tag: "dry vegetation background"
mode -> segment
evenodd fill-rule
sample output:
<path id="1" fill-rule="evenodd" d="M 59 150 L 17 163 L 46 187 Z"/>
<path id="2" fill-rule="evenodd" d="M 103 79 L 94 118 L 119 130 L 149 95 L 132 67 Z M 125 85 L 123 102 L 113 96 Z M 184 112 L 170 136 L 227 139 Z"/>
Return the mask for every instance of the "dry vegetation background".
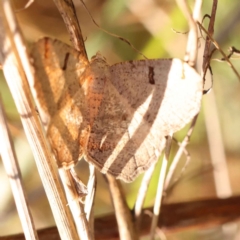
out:
<path id="1" fill-rule="evenodd" d="M 216 190 L 216 184 L 213 172 L 221 174 L 222 170 L 227 170 L 228 174 L 227 179 L 220 176 L 220 190 L 225 189 L 222 195 L 239 195 L 240 165 L 240 87 L 239 81 L 227 64 L 222 62 L 212 61 L 212 66 L 214 82 L 213 91 L 203 97 L 203 106 L 188 149 L 192 159 L 185 172 L 173 189 L 166 194 L 163 202 L 177 202 L 203 198 L 217 197 Z M 86 3 L 92 15 L 102 28 L 128 39 L 137 48 L 149 58 L 163 58 L 176 57 L 183 58 L 185 50 L 187 35 L 175 33 L 172 29 L 185 33 L 188 29 L 187 22 L 178 8 L 174 0 L 107 0 L 88 0 Z M 23 132 L 20 120 L 8 89 L 2 74 L 0 78 L 0 90 L 7 113 L 25 185 L 35 224 L 38 229 L 54 225 L 52 214 L 45 194 L 29 147 Z M 59 39 L 70 44 L 66 29 L 61 17 L 52 1 L 35 0 L 29 8 L 16 14 L 26 41 L 29 45 L 43 36 L 47 36 Z M 100 30 L 94 25 L 79 1 L 74 1 L 85 41 L 86 47 L 89 58 L 99 51 L 105 56 L 109 64 L 127 60 L 140 58 L 132 48 L 118 39 L 108 35 Z M 225 52 L 231 45 L 239 49 L 240 25 L 240 4 L 238 0 L 223 0 L 219 2 L 215 25 L 215 38 Z M 22 232 L 21 225 L 18 217 L 7 177 L 0 161 L 0 185 L 1 189 L 0 206 L 0 235 L 4 235 Z M 98 173 L 98 186 L 95 204 L 95 215 L 102 215 L 113 211 L 107 186 L 102 176 Z M 205 231 L 191 232 L 168 236 L 168 239 L 227 239 L 218 228 Z M 128 203 L 131 207 L 135 200 L 137 190 L 140 183 L 140 177 L 133 184 L 124 184 Z M 157 170 L 152 180 L 146 202 L 146 206 L 153 205 L 158 177 Z M 79 174 L 83 180 L 87 183 L 88 170 L 86 162 L 80 161 L 77 167 Z M 224 149 L 224 155 L 227 162 L 227 168 L 220 162 L 221 156 L 214 157 L 212 165 L 210 149 L 215 153 L 220 154 Z M 203 1 L 202 15 L 210 14 L 212 1 Z M 26 0 L 11 0 L 17 10 L 26 4 Z M 219 120 L 223 147 L 218 145 L 219 136 L 215 129 Z M 202 50 L 204 42 L 202 39 L 200 46 L 198 61 L 200 70 L 202 62 Z M 183 157 L 174 176 L 178 176 L 187 157 Z M 176 135 L 178 140 L 182 140 L 187 128 Z M 232 59 L 233 63 L 239 72 L 240 63 L 238 59 Z M 232 238 L 237 236 L 237 228 L 228 236 Z M 176 143 L 172 150 L 172 156 L 177 148 Z M 221 58 L 220 54 L 216 53 L 213 58 Z M 210 145 L 209 136 L 214 138 Z M 210 127 L 206 128 L 207 121 Z"/>

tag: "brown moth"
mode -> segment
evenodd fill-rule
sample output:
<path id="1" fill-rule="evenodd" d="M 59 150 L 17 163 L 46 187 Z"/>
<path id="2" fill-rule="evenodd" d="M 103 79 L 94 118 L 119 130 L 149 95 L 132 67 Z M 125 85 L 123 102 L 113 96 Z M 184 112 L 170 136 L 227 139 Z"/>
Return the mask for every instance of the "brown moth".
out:
<path id="1" fill-rule="evenodd" d="M 59 167 L 72 167 L 83 157 L 87 161 L 92 164 L 103 173 L 108 173 L 127 182 L 131 182 L 142 172 L 149 168 L 151 164 L 157 161 L 165 145 L 165 136 L 180 130 L 199 112 L 202 95 L 202 78 L 189 65 L 178 59 L 164 59 L 144 60 L 124 62 L 109 66 L 103 57 L 98 54 L 88 62 L 82 60 L 81 54 L 69 46 L 57 40 L 45 38 L 38 41 L 34 46 L 31 54 L 35 71 L 35 85 L 37 106 L 42 120 L 47 129 L 47 135 Z"/>

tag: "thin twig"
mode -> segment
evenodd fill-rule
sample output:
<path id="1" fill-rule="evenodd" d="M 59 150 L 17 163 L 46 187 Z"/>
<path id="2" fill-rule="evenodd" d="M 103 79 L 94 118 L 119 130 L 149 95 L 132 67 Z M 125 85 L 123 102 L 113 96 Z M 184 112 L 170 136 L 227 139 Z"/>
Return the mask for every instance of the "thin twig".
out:
<path id="1" fill-rule="evenodd" d="M 64 21 L 66 26 L 72 43 L 74 48 L 79 51 L 84 59 L 84 61 L 88 61 L 87 55 L 84 42 L 84 38 L 83 38 L 81 30 L 77 17 L 75 8 L 72 0 L 53 0 L 59 11 Z"/>
<path id="2" fill-rule="evenodd" d="M 239 221 L 240 211 L 239 204 L 240 200 L 240 196 L 234 196 L 234 197 L 222 199 L 215 198 L 207 199 L 203 199 L 196 201 L 162 204 L 161 209 L 161 214 L 158 222 L 158 226 L 164 233 L 168 234 L 181 233 L 184 231 L 196 231 L 212 229 L 220 226 L 225 223 L 229 223 L 233 221 Z M 103 216 L 95 218 L 95 240 L 119 240 L 118 230 L 115 215 L 113 214 Z M 151 222 L 151 216 L 147 213 L 152 212 L 152 207 L 144 209 L 143 214 L 142 222 L 139 235 L 146 238 L 148 236 Z M 58 232 L 55 227 L 51 227 L 43 229 L 37 231 L 41 240 L 60 240 Z M 16 234 L 18 235 L 0 236 L 0 240 L 25 240 L 23 234 Z"/>
<path id="3" fill-rule="evenodd" d="M 155 167 L 157 162 L 153 164 L 152 164 L 148 170 L 146 171 L 144 175 L 139 189 L 138 192 L 134 208 L 135 217 L 136 225 L 137 232 L 139 232 L 139 229 L 141 224 L 141 220 L 142 210 L 145 199 L 150 181 L 152 177 Z"/>
<path id="4" fill-rule="evenodd" d="M 126 43 L 140 55 L 146 59 L 147 60 L 148 58 L 140 51 L 128 40 L 127 39 L 120 36 L 116 34 L 109 32 L 98 25 L 96 21 L 95 21 L 86 5 L 83 0 L 80 0 L 82 3 L 85 9 L 90 17 L 91 20 L 97 28 L 98 28 L 102 31 L 108 34 L 109 35 L 119 39 L 124 42 Z"/>
<path id="5" fill-rule="evenodd" d="M 194 16 L 192 17 L 188 6 L 186 2 L 187 1 L 177 1 L 179 5 L 183 11 L 186 17 L 189 21 L 189 24 L 191 29 L 188 40 L 188 44 L 186 50 L 186 59 L 184 59 L 190 63 L 188 64 L 194 65 L 196 60 L 197 50 L 197 29 L 195 20 L 198 19 L 202 3 L 202 1 L 200 0 L 195 1 Z M 144 201 L 148 186 L 151 176 L 153 169 L 149 169 L 149 173 L 146 173 L 140 188 L 135 206 L 135 211 L 137 227 L 139 225 L 142 206 Z"/>
<path id="6" fill-rule="evenodd" d="M 226 61 L 232 69 L 238 78 L 240 82 L 240 75 L 236 69 L 231 62 L 229 58 L 228 60 L 228 57 L 221 48 L 212 36 L 209 35 L 207 30 L 203 27 L 201 23 L 197 22 L 197 23 L 201 30 L 205 32 L 211 41 L 214 45 L 220 52 Z"/>
<path id="7" fill-rule="evenodd" d="M 184 1 L 178 0 L 177 0 L 182 9 L 186 16 L 189 21 L 189 26 L 190 24 L 191 30 L 188 39 L 188 43 L 186 53 L 190 53 L 189 60 L 191 65 L 194 66 L 196 62 L 197 50 L 197 36 L 198 38 L 197 32 L 195 28 L 196 24 L 196 20 L 198 19 L 200 13 L 202 2 L 202 0 L 196 0 L 195 3 L 193 13 L 193 17 L 192 17 L 188 6 L 185 0 Z M 164 191 L 168 188 L 171 178 L 172 180 L 173 173 L 188 143 L 189 143 L 190 137 L 194 128 L 197 118 L 198 115 L 196 115 L 193 120 L 191 124 L 191 126 L 186 136 L 181 144 L 181 145 L 172 162 L 167 175 L 164 186 Z M 190 46 L 192 45 L 193 47 Z"/>
<path id="8" fill-rule="evenodd" d="M 69 169 L 59 168 L 59 172 L 65 191 L 68 200 L 68 204 L 71 210 L 76 226 L 79 236 L 81 240 L 87 240 L 91 239 L 88 223 L 86 219 L 86 218 L 83 205 L 79 200 L 79 195 L 75 187 L 74 180 L 71 174 Z"/>
<path id="9" fill-rule="evenodd" d="M 97 181 L 96 178 L 96 170 L 94 166 L 90 164 L 89 165 L 89 178 L 87 187 L 88 191 L 88 193 L 85 200 L 85 208 L 84 208 L 86 215 L 87 221 L 88 219 L 90 229 L 90 233 L 92 236 L 93 239 L 94 233 L 94 213 L 93 208 L 95 196 L 96 190 Z"/>
<path id="10" fill-rule="evenodd" d="M 65 190 L 69 203 L 70 208 L 75 221 L 76 226 L 78 230 L 79 236 L 81 236 L 81 239 L 92 239 L 92 235 L 90 232 L 90 228 L 84 211 L 84 207 L 82 201 L 76 201 L 77 197 L 77 191 L 75 187 L 74 180 L 71 175 L 69 171 L 64 169 L 59 169 L 60 174 Z M 83 38 L 80 26 L 77 17 L 74 5 L 72 0 L 54 0 L 54 4 L 55 3 L 64 21 L 68 31 L 74 48 L 80 52 L 85 61 L 88 61 Z M 87 210 L 91 213 L 91 208 Z M 73 167 L 70 171 L 74 171 Z M 91 196 L 94 197 L 94 194 Z"/>
<path id="11" fill-rule="evenodd" d="M 190 138 L 194 129 L 194 127 L 196 123 L 198 117 L 198 113 L 194 118 L 191 123 L 191 125 L 187 133 L 178 150 L 171 164 L 166 177 L 164 186 L 164 190 L 166 190 L 168 187 L 173 175 L 174 171 L 175 170 L 178 163 L 184 151 L 190 140 Z"/>
<path id="12" fill-rule="evenodd" d="M 210 63 L 210 55 L 211 49 L 210 51 L 212 40 L 211 42 L 211 37 L 213 37 L 214 31 L 214 26 L 216 13 L 218 0 L 213 0 L 212 11 L 210 18 L 210 21 L 208 27 L 208 33 L 205 41 L 205 45 L 203 57 L 202 72 L 203 70 L 204 74 L 203 76 L 205 76 L 205 72 L 208 67 Z"/>
<path id="13" fill-rule="evenodd" d="M 120 239 L 123 240 L 137 240 L 137 238 L 134 224 L 133 223 L 133 218 L 131 214 L 130 210 L 127 205 L 123 191 L 122 187 L 119 181 L 117 180 L 112 176 L 108 174 L 106 174 L 113 204 L 117 221 L 119 231 Z"/>
<path id="14" fill-rule="evenodd" d="M 3 64 L 3 71 L 21 119 L 26 135 L 34 156 L 35 161 L 53 213 L 60 235 L 62 239 L 78 239 L 77 233 L 70 213 L 66 205 L 67 203 L 55 170 L 52 165 L 53 161 L 46 142 L 39 119 L 37 115 L 31 98 L 31 94 L 27 83 L 33 84 L 33 79 L 34 79 L 26 52 L 26 48 L 24 44 L 9 1 L 7 0 L 2 0 L 0 6 L 0 24 L 1 28 L 0 35 L 0 45 L 2 46 L 0 54 L 0 59 Z"/>
<path id="15" fill-rule="evenodd" d="M 224 198 L 229 197 L 232 195 L 231 183 L 230 182 L 227 164 L 226 153 L 225 155 L 224 145 L 222 137 L 221 130 L 216 103 L 214 92 L 212 89 L 211 94 L 206 95 L 208 96 L 204 100 L 204 110 L 205 122 L 210 153 L 211 157 L 211 161 L 213 168 L 213 173 L 216 191 L 216 195 L 220 198 Z"/>
<path id="16" fill-rule="evenodd" d="M 165 151 L 164 157 L 162 163 L 161 170 L 160 168 L 159 180 L 158 184 L 156 197 L 154 205 L 152 221 L 151 226 L 150 236 L 150 240 L 153 240 L 154 238 L 157 225 L 160 213 L 160 209 L 162 201 L 163 190 L 164 182 L 166 174 L 170 151 L 171 148 L 172 136 L 167 136 L 166 146 Z"/>
<path id="17" fill-rule="evenodd" d="M 239 59 L 240 54 L 240 50 L 239 50 L 233 46 L 232 45 L 229 49 L 229 53 L 230 52 L 227 57 L 228 57 L 229 60 L 230 58 L 233 59 Z M 239 57 L 237 58 L 232 58 L 232 54 L 233 56 L 235 54 Z M 218 59 L 217 60 L 221 61 L 225 61 L 225 59 L 220 59 L 222 60 Z"/>
<path id="18" fill-rule="evenodd" d="M 228 173 L 226 159 L 223 142 L 221 134 L 220 124 L 219 122 L 214 91 L 212 91 L 208 96 L 208 102 L 205 101 L 204 113 L 209 145 L 212 165 L 215 166 L 213 173 L 215 182 L 216 192 L 217 196 L 220 198 L 224 197 L 228 197 L 232 195 L 232 191 Z M 212 52 L 210 48 L 212 43 L 210 37 L 214 36 L 214 27 L 218 1 L 214 0 L 213 2 L 209 25 L 208 28 L 208 33 L 205 42 L 204 56 L 203 60 L 202 71 L 204 75 L 208 66 L 209 66 L 212 54 L 210 53 Z M 230 60 L 228 56 L 225 60 Z"/>
<path id="19" fill-rule="evenodd" d="M 190 31 L 188 37 L 188 41 L 184 60 L 191 66 L 195 66 L 196 62 L 197 55 L 197 51 L 198 43 L 197 45 L 198 39 L 198 34 L 196 20 L 198 20 L 200 11 L 201 10 L 202 0 L 196 0 L 195 2 L 194 13 L 192 17 L 192 15 L 189 7 L 186 1 L 187 0 L 176 0 L 180 8 L 188 21 L 189 27 L 190 27 Z"/>
<path id="20" fill-rule="evenodd" d="M 167 176 L 165 180 L 164 189 L 165 195 L 167 190 L 168 194 L 170 190 L 171 191 L 178 182 L 183 176 L 191 159 L 189 154 L 186 148 L 183 148 L 183 152 L 186 158 L 186 160 L 183 167 L 182 167 L 180 172 L 176 178 L 171 182 L 171 185 L 169 185 L 169 181 L 167 186 L 166 182 L 168 175 Z M 177 143 L 179 147 L 180 149 L 182 144 L 183 143 L 178 142 Z M 175 166 L 174 168 L 173 166 L 173 170 L 177 169 L 176 168 L 176 166 L 177 165 L 173 163 Z M 171 166 L 170 166 L 171 168 L 172 164 L 171 162 Z"/>
<path id="21" fill-rule="evenodd" d="M 22 178 L 15 151 L 14 148 L 12 139 L 7 125 L 6 116 L 3 107 L 1 97 L 0 100 L 0 143 L 1 141 L 0 147 L 0 151 L 4 167 L 10 182 L 11 187 L 15 202 L 21 222 L 25 237 L 28 240 L 38 240 L 38 237 L 27 201 L 25 191 L 22 182 Z"/>

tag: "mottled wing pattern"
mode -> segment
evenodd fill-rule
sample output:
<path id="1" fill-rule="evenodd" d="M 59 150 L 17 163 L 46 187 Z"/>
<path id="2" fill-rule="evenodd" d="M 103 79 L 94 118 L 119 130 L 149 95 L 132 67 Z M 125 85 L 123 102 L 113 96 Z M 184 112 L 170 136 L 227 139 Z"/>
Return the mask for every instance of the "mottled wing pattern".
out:
<path id="1" fill-rule="evenodd" d="M 41 39 L 32 46 L 31 53 L 31 57 L 33 61 L 33 65 L 35 70 L 35 82 L 34 87 L 36 91 L 36 103 L 42 120 L 45 126 L 48 126 L 50 120 L 60 108 L 60 103 L 64 97 L 67 92 L 74 91 L 76 92 L 79 88 L 79 77 L 85 69 L 89 62 L 83 62 L 80 53 L 69 46 L 60 41 L 51 39 L 46 37 L 46 38 Z M 75 93 L 71 93 L 72 95 Z"/>
<path id="2" fill-rule="evenodd" d="M 188 123 L 199 110 L 202 93 L 202 81 L 199 75 L 191 68 L 180 60 L 175 59 L 171 60 L 145 60 L 120 63 L 109 67 L 109 74 L 104 92 L 104 97 L 101 104 L 98 115 L 92 127 L 87 148 L 86 159 L 93 163 L 104 173 L 109 173 L 125 181 L 133 181 L 137 175 L 145 170 L 158 159 L 165 144 L 165 136 L 178 130 Z"/>
<path id="3" fill-rule="evenodd" d="M 43 38 L 34 45 L 31 52 L 31 56 L 33 60 L 33 64 L 35 71 L 35 83 L 34 87 L 36 91 L 36 102 L 40 116 L 47 130 L 47 134 L 56 157 L 58 164 L 68 166 L 78 161 L 82 154 L 82 149 L 80 146 L 85 140 L 81 135 L 88 124 L 85 122 L 86 116 L 86 108 L 85 89 L 80 85 L 85 81 L 81 79 L 83 73 L 88 66 L 88 62 L 84 62 L 81 57 L 80 53 L 69 46 L 57 40 L 53 40 L 48 38 Z"/>
<path id="4" fill-rule="evenodd" d="M 158 159 L 165 144 L 165 136 L 178 130 L 188 123 L 199 110 L 202 93 L 202 81 L 199 75 L 185 63 L 177 59 L 169 60 L 146 60 L 121 63 L 109 67 L 103 58 L 98 55 L 89 63 L 82 60 L 80 53 L 60 41 L 44 38 L 34 45 L 31 55 L 33 60 L 33 66 L 36 71 L 35 78 L 36 102 L 42 120 L 47 129 L 47 134 L 59 165 L 67 167 L 72 166 L 84 155 L 86 160 L 93 164 L 104 173 L 109 173 L 125 181 L 133 181 L 137 175 L 145 170 Z"/>
<path id="5" fill-rule="evenodd" d="M 142 60 L 116 64 L 110 67 L 111 75 L 111 81 L 115 87 L 136 111 L 149 95 L 151 89 L 153 89 L 152 98 L 148 111 L 147 119 L 150 124 L 157 124 L 155 129 L 161 129 L 161 133 L 165 136 L 172 132 L 175 132 L 179 130 L 189 122 L 200 109 L 203 87 L 202 79 L 198 73 L 186 63 L 185 63 L 179 59 L 161 59 L 157 60 Z"/>

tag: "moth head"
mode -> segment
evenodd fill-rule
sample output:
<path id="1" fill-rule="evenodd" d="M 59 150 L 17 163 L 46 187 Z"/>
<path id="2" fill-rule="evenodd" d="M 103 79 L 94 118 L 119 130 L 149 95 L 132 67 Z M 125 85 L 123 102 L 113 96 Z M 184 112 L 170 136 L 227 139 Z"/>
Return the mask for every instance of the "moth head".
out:
<path id="1" fill-rule="evenodd" d="M 95 55 L 91 58 L 91 62 L 95 62 L 96 61 L 101 62 L 105 62 L 106 64 L 106 58 L 103 56 L 102 56 L 100 52 L 97 52 L 96 55 Z"/>

